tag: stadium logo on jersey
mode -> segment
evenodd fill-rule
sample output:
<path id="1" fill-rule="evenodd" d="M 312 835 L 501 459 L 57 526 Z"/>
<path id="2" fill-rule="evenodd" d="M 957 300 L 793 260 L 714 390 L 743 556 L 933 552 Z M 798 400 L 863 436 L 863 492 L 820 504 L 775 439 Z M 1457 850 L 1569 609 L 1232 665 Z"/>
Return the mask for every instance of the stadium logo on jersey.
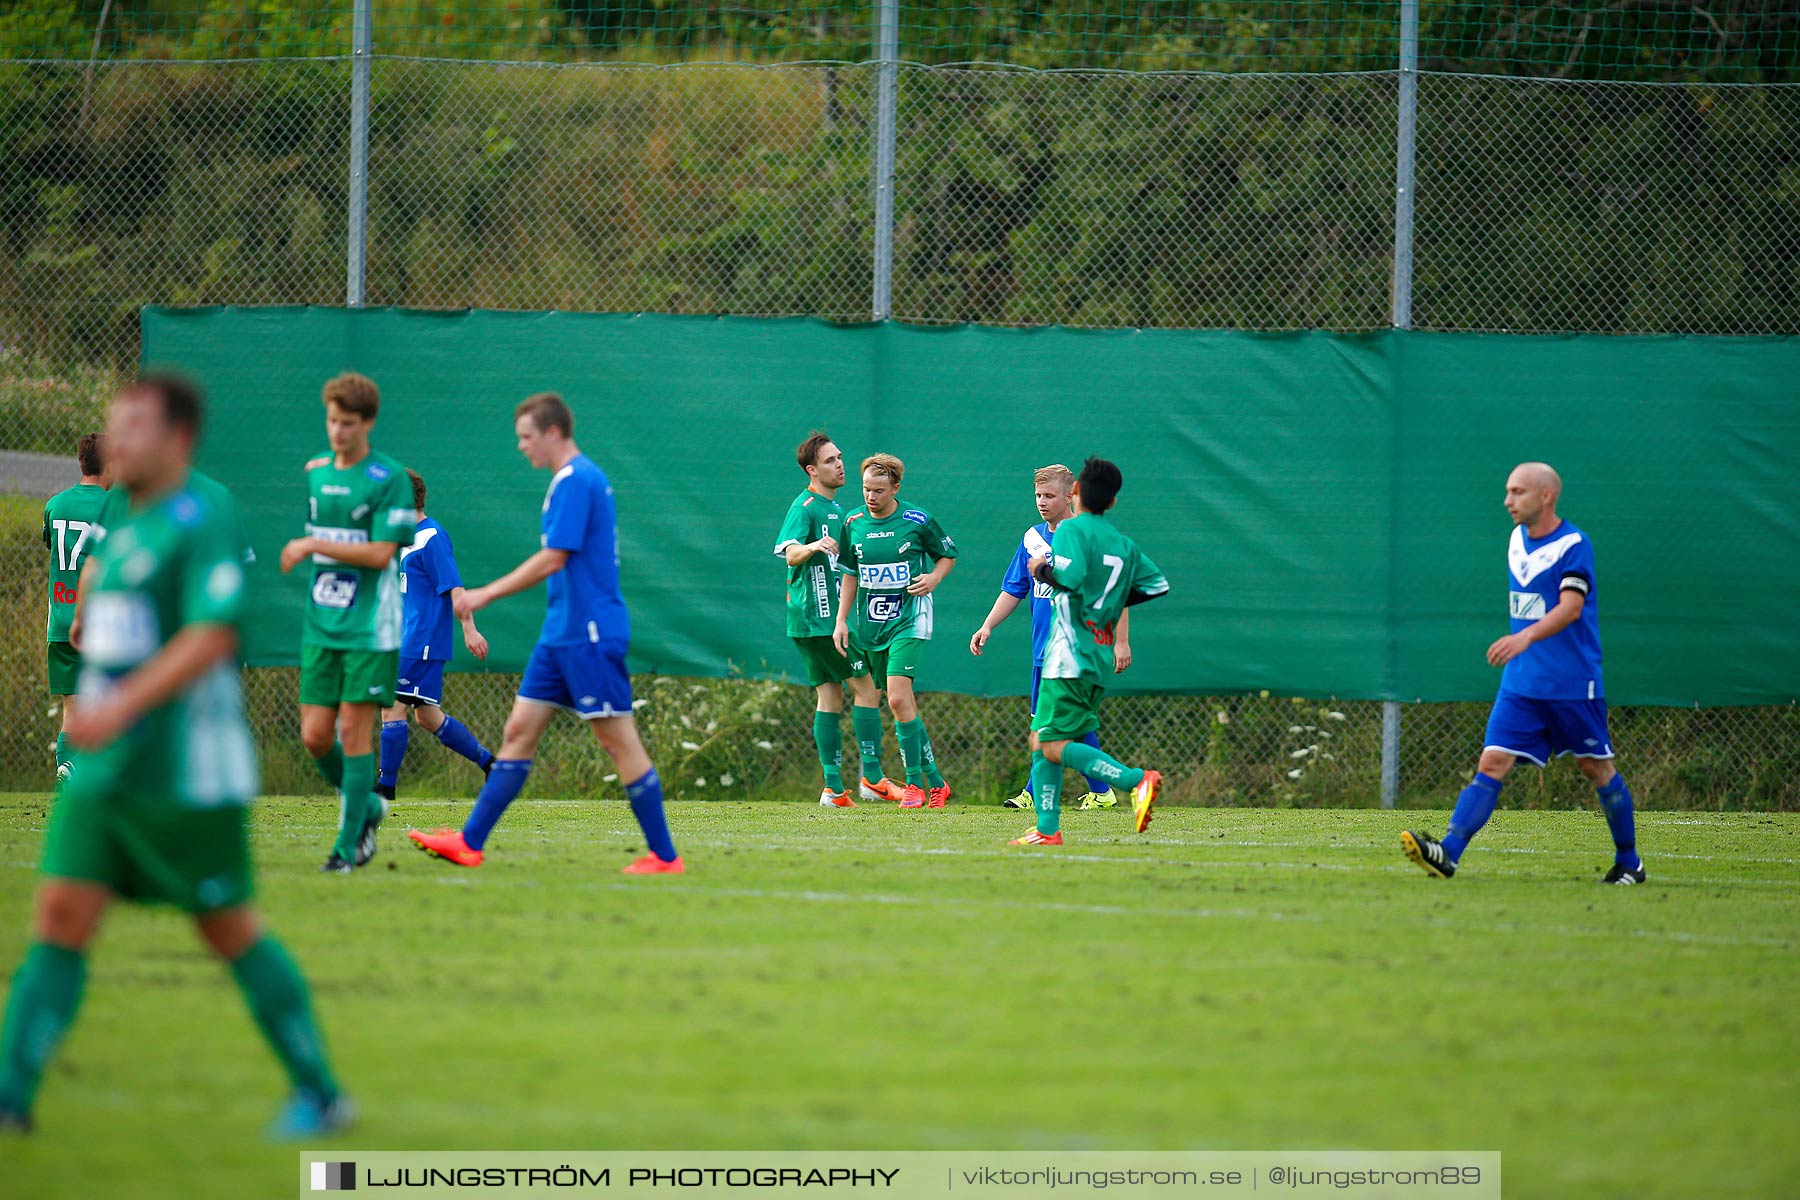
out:
<path id="1" fill-rule="evenodd" d="M 1544 597 L 1535 593 L 1512 591 L 1510 597 L 1511 616 L 1515 619 L 1535 621 L 1544 617 L 1546 613 L 1546 603 Z"/>
<path id="2" fill-rule="evenodd" d="M 905 519 L 916 524 L 922 525 L 926 524 L 929 519 L 928 515 L 923 511 L 915 509 L 903 510 L 902 516 Z"/>
<path id="3" fill-rule="evenodd" d="M 1549 569 L 1571 548 L 1583 540 L 1581 532 L 1571 533 L 1529 552 L 1525 551 L 1525 534 L 1523 526 L 1517 526 L 1513 532 L 1509 546 L 1508 557 L 1510 571 L 1520 585 L 1528 586 L 1536 576 Z"/>
<path id="4" fill-rule="evenodd" d="M 903 606 L 903 596 L 897 592 L 877 592 L 869 594 L 866 605 L 866 613 L 870 621 L 883 623 L 897 619 L 901 614 Z"/>
<path id="5" fill-rule="evenodd" d="M 338 496 L 347 496 L 351 494 L 351 490 L 348 486 L 332 484 L 321 485 L 321 493 L 325 495 Z"/>
<path id="6" fill-rule="evenodd" d="M 359 576 L 353 572 L 322 571 L 315 578 L 311 592 L 312 602 L 319 607 L 340 610 L 346 610 L 354 606 L 360 582 Z"/>
<path id="7" fill-rule="evenodd" d="M 911 581 L 910 566 L 904 562 L 891 564 L 863 564 L 859 566 L 859 585 L 864 588 L 879 590 L 891 590 L 905 588 Z"/>
<path id="8" fill-rule="evenodd" d="M 897 531 L 889 530 L 884 531 L 876 531 L 866 534 L 864 540 L 871 540 L 891 538 L 899 535 Z"/>
<path id="9" fill-rule="evenodd" d="M 369 478 L 378 482 L 386 480 L 392 474 L 389 470 L 378 463 L 371 463 L 365 471 Z"/>

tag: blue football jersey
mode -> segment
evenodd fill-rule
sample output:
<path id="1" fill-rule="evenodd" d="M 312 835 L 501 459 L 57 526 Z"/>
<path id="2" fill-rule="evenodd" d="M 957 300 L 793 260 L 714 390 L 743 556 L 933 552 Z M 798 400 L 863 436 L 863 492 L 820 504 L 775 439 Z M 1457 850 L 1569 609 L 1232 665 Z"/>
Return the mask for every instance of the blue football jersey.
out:
<path id="1" fill-rule="evenodd" d="M 1002 591 L 1020 599 L 1030 596 L 1032 656 L 1034 665 L 1042 664 L 1045 656 L 1052 626 L 1052 588 L 1030 578 L 1026 569 L 1032 557 L 1049 554 L 1051 527 L 1046 521 L 1027 530 L 1003 578 Z"/>
<path id="2" fill-rule="evenodd" d="M 1509 602 L 1512 631 L 1518 633 L 1542 618 L 1559 603 L 1563 590 L 1575 590 L 1586 596 L 1580 618 L 1559 633 L 1533 645 L 1505 665 L 1501 688 L 1525 697 L 1547 700 L 1604 699 L 1593 549 L 1585 533 L 1564 520 L 1543 539 L 1532 539 L 1522 525 L 1514 529 L 1508 551 Z"/>
<path id="3" fill-rule="evenodd" d="M 413 542 L 400 550 L 400 582 L 404 600 L 404 622 L 400 653 L 402 659 L 445 661 L 454 657 L 452 633 L 455 620 L 449 593 L 463 584 L 455 562 L 453 546 L 447 534 L 435 520 L 427 517 L 417 525 Z"/>
<path id="4" fill-rule="evenodd" d="M 629 643 L 629 620 L 620 589 L 615 509 L 612 489 L 603 471 L 584 455 L 578 455 L 554 474 L 543 505 L 541 545 L 569 553 L 564 568 L 548 579 L 548 606 L 540 638 L 541 644 L 610 643 L 623 647 Z"/>

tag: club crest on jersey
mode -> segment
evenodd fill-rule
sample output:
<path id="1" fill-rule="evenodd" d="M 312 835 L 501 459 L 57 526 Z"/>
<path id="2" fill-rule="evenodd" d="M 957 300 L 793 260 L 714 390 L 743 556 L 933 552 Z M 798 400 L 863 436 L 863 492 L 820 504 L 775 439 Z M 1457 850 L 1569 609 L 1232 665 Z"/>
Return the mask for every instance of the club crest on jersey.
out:
<path id="1" fill-rule="evenodd" d="M 922 525 L 926 524 L 929 519 L 928 515 L 923 511 L 915 509 L 906 509 L 902 513 L 903 518 L 916 524 Z"/>
<path id="2" fill-rule="evenodd" d="M 378 463 L 370 463 L 365 472 L 369 478 L 378 482 L 383 481 L 390 477 L 391 473 L 386 467 Z"/>
<path id="3" fill-rule="evenodd" d="M 1546 603 L 1544 597 L 1535 593 L 1512 591 L 1510 595 L 1512 618 L 1533 621 L 1541 619 L 1546 615 Z"/>
<path id="4" fill-rule="evenodd" d="M 905 563 L 879 564 L 865 564 L 859 566 L 859 585 L 864 588 L 878 590 L 892 590 L 905 588 L 911 581 L 910 566 Z"/>

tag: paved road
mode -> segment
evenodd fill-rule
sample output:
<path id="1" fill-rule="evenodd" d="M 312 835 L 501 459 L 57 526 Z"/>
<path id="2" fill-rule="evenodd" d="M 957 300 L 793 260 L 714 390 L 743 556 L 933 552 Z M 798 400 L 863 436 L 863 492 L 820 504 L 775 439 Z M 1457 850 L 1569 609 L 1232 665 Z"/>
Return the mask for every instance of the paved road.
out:
<path id="1" fill-rule="evenodd" d="M 0 451 L 0 494 L 17 495 L 45 499 L 80 481 L 80 471 L 74 459 L 50 455 Z"/>

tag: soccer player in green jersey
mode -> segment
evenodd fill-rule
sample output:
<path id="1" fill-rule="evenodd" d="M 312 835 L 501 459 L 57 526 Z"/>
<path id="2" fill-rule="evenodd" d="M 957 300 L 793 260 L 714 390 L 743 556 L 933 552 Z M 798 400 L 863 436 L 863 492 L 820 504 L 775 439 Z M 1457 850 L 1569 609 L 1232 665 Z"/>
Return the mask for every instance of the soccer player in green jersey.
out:
<path id="1" fill-rule="evenodd" d="M 79 703 L 77 693 L 80 654 L 72 643 L 70 630 L 75 614 L 82 566 L 102 535 L 96 533 L 111 481 L 100 433 L 81 435 L 76 448 L 81 481 L 50 498 L 44 507 L 42 540 L 50 555 L 47 588 L 47 671 L 50 695 L 62 701 L 62 727 L 55 745 L 56 774 L 59 786 L 68 778 L 71 768 L 67 734 L 68 719 Z"/>
<path id="2" fill-rule="evenodd" d="M 1058 525 L 1047 553 L 1034 554 L 1027 567 L 1031 578 L 1052 588 L 1052 624 L 1032 726 L 1032 784 L 1037 810 L 1036 828 L 1011 842 L 1016 845 L 1061 845 L 1059 802 L 1064 766 L 1132 791 L 1135 828 L 1140 834 L 1148 826 L 1162 781 L 1160 773 L 1126 766 L 1081 739 L 1099 728 L 1099 709 L 1107 680 L 1115 671 L 1114 647 L 1117 629 L 1127 607 L 1168 594 L 1168 581 L 1152 561 L 1106 517 L 1123 483 L 1119 467 L 1104 459 L 1091 457 L 1085 461 L 1073 491 L 1076 516 Z"/>
<path id="3" fill-rule="evenodd" d="M 864 800 L 902 800 L 902 789 L 884 776 L 881 766 L 882 728 L 878 695 L 865 661 L 848 658 L 832 641 L 839 604 L 838 564 L 844 512 L 835 495 L 847 480 L 841 451 L 824 431 L 811 433 L 796 450 L 796 460 L 809 479 L 808 487 L 792 503 L 780 529 L 774 553 L 783 557 L 788 569 L 786 628 L 805 665 L 808 681 L 817 693 L 813 735 L 825 778 L 819 804 L 824 807 L 855 807 L 841 776 L 843 685 L 848 682 L 855 698 L 854 721 L 863 764 L 859 795 Z"/>
<path id="4" fill-rule="evenodd" d="M 279 563 L 284 574 L 310 558 L 312 570 L 304 623 L 299 697 L 302 741 L 324 778 L 341 793 L 342 803 L 336 839 L 321 871 L 343 874 L 367 863 L 376 852 L 375 834 L 386 809 L 376 790 L 375 730 L 379 712 L 395 703 L 404 607 L 395 555 L 412 542 L 418 519 L 405 466 L 370 447 L 370 434 L 379 412 L 379 393 L 372 380 L 349 372 L 327 382 L 322 393 L 330 452 L 306 462 L 309 509 L 307 535 L 287 542 Z"/>
<path id="5" fill-rule="evenodd" d="M 957 552 L 953 541 L 930 513 L 916 506 L 901 506 L 897 497 L 905 465 L 892 454 L 877 453 L 863 460 L 861 476 L 865 503 L 845 518 L 840 603 L 832 638 L 839 652 L 868 664 L 876 687 L 885 689 L 896 721 L 906 779 L 901 808 L 945 807 L 952 793 L 938 768 L 925 726 L 918 714 L 914 686 L 915 673 L 934 626 L 934 590 L 953 569 Z M 859 710 L 855 725 L 860 729 L 879 712 L 863 716 Z"/>
<path id="6" fill-rule="evenodd" d="M 239 524 L 229 502 L 188 488 L 189 465 L 201 418 L 199 394 L 180 379 L 150 378 L 129 385 L 113 401 L 108 418 L 108 453 L 130 502 L 129 520 L 115 523 L 88 570 L 80 705 L 69 718 L 69 736 L 83 753 L 47 828 L 29 950 L 13 978 L 0 1035 L 0 1131 L 26 1133 L 40 1081 L 56 1046 L 76 1017 L 85 985 L 87 948 L 112 900 L 168 903 L 191 914 L 203 939 L 231 968 L 259 1028 L 289 1074 L 295 1094 L 270 1130 L 278 1138 L 309 1140 L 346 1127 L 352 1108 L 334 1081 L 303 977 L 279 941 L 265 931 L 253 906 L 247 806 L 256 789 L 256 760 L 234 663 L 245 596 Z"/>

